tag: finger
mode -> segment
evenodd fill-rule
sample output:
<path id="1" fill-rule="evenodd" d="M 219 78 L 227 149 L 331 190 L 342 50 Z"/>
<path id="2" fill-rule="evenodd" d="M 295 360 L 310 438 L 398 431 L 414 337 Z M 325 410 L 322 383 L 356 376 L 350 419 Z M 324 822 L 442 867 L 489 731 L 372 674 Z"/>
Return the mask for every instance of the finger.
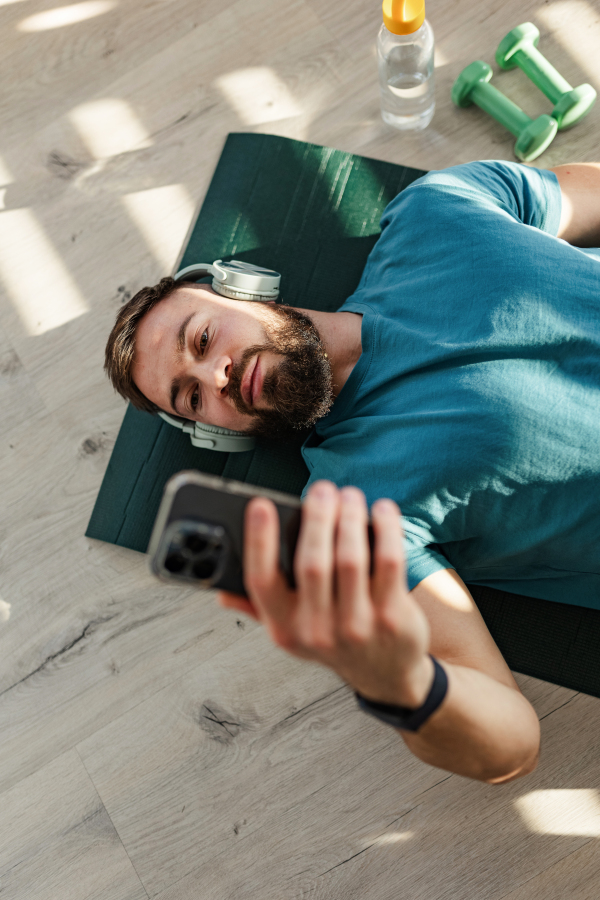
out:
<path id="1" fill-rule="evenodd" d="M 295 575 L 298 591 L 297 623 L 299 639 L 308 648 L 329 649 L 333 638 L 333 562 L 334 538 L 339 500 L 337 488 L 331 482 L 319 481 L 312 486 L 303 505 L 301 525 L 295 559 Z"/>
<path id="2" fill-rule="evenodd" d="M 407 591 L 403 537 L 399 507 L 392 501 L 385 498 L 374 503 L 371 512 L 374 535 L 374 569 L 372 581 L 372 592 L 374 605 L 382 611 L 397 603 L 398 598 L 404 596 Z"/>
<path id="3" fill-rule="evenodd" d="M 257 612 L 254 608 L 251 601 L 243 596 L 223 591 L 217 592 L 217 600 L 220 605 L 225 608 L 235 610 L 245 614 L 256 620 L 259 618 Z"/>
<path id="4" fill-rule="evenodd" d="M 342 639 L 352 642 L 366 639 L 370 631 L 373 617 L 371 607 L 369 576 L 368 511 L 364 494 L 356 488 L 349 487 L 342 490 L 337 531 L 335 569 L 337 583 L 336 630 Z"/>
<path id="5" fill-rule="evenodd" d="M 269 500 L 259 497 L 250 501 L 246 508 L 244 534 L 244 583 L 249 596 L 261 620 L 270 628 L 279 627 L 289 621 L 291 593 L 279 568 L 279 518 L 274 504 Z"/>

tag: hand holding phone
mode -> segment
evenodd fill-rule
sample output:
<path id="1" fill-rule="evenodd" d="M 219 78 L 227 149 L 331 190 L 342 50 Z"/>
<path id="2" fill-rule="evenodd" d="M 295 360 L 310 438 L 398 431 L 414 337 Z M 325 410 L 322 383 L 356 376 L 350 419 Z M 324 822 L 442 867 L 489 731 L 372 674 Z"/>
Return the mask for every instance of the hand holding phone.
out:
<path id="1" fill-rule="evenodd" d="M 374 504 L 371 512 L 374 537 L 373 566 L 371 575 L 368 530 L 368 511 L 363 493 L 352 487 L 339 490 L 329 482 L 318 482 L 312 486 L 303 505 L 301 525 L 294 565 L 296 587 L 292 589 L 280 570 L 277 555 L 279 531 L 277 511 L 269 501 L 259 497 L 247 506 L 245 517 L 244 575 L 247 594 L 246 598 L 226 591 L 219 596 L 222 605 L 258 617 L 275 643 L 292 654 L 329 666 L 365 697 L 394 704 L 419 707 L 431 684 L 431 661 L 429 657 L 429 627 L 424 613 L 408 592 L 404 569 L 403 538 L 398 507 L 385 499 Z"/>

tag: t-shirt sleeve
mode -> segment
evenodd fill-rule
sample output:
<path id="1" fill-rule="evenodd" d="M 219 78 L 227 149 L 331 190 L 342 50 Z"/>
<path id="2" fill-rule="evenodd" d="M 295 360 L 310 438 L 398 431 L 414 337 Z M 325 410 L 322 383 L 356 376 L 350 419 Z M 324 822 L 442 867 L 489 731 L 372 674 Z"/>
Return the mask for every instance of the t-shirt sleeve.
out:
<path id="1" fill-rule="evenodd" d="M 407 583 L 409 591 L 415 587 L 427 576 L 437 571 L 450 568 L 455 568 L 440 551 L 437 545 L 433 544 L 427 529 L 415 520 L 402 517 L 402 525 L 404 533 L 404 547 Z M 314 478 L 310 478 L 302 493 L 302 500 L 304 500 Z"/>
<path id="2" fill-rule="evenodd" d="M 421 528 L 406 518 L 403 518 L 404 542 L 407 581 L 409 591 L 418 585 L 423 579 L 437 571 L 445 569 L 454 569 L 454 567 L 440 551 L 438 547 L 427 540 Z"/>
<path id="3" fill-rule="evenodd" d="M 427 186 L 434 188 L 441 193 L 466 197 L 479 206 L 500 208 L 517 221 L 554 235 L 558 233 L 561 211 L 561 193 L 557 178 L 553 172 L 504 161 L 484 161 L 466 164 L 428 173 L 408 188 L 405 193 Z"/>

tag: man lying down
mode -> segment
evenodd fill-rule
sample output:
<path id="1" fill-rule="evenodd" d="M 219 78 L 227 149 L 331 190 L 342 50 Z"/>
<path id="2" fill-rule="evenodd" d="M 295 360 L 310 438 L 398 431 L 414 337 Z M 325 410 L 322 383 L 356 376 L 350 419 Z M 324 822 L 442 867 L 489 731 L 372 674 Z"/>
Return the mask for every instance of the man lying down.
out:
<path id="1" fill-rule="evenodd" d="M 248 507 L 244 566 L 249 600 L 222 593 L 221 604 L 260 619 L 274 642 L 294 655 L 332 667 L 357 693 L 362 708 L 397 727 L 410 750 L 426 763 L 491 783 L 505 783 L 534 770 L 541 740 L 537 717 L 515 683 L 464 582 L 487 585 L 523 595 L 600 607 L 600 250 L 582 249 L 600 244 L 600 164 L 566 165 L 549 172 L 503 162 L 480 162 L 428 174 L 399 194 L 384 212 L 381 235 L 368 260 L 358 290 L 333 314 L 226 299 L 204 285 L 175 285 L 171 278 L 141 291 L 121 309 L 107 346 L 106 369 L 116 389 L 140 409 L 170 411 L 194 421 L 281 437 L 293 429 L 315 425 L 302 450 L 310 472 L 296 561 L 297 591 L 290 590 L 277 567 L 277 515 L 271 502 L 257 498 Z M 368 506 L 375 535 L 373 576 L 369 576 Z"/>

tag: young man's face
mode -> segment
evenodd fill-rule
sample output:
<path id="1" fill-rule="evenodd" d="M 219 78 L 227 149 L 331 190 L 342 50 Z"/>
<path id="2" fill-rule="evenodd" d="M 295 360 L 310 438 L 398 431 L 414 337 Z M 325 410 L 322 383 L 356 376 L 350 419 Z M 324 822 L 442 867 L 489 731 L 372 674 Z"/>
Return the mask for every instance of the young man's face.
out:
<path id="1" fill-rule="evenodd" d="M 332 400 L 331 369 L 318 334 L 309 319 L 291 308 L 228 299 L 217 294 L 206 286 L 184 286 L 160 302 L 143 317 L 137 327 L 132 375 L 138 389 L 162 410 L 193 420 L 235 430 L 270 436 L 282 436 L 296 429 L 308 427 L 329 410 Z"/>

